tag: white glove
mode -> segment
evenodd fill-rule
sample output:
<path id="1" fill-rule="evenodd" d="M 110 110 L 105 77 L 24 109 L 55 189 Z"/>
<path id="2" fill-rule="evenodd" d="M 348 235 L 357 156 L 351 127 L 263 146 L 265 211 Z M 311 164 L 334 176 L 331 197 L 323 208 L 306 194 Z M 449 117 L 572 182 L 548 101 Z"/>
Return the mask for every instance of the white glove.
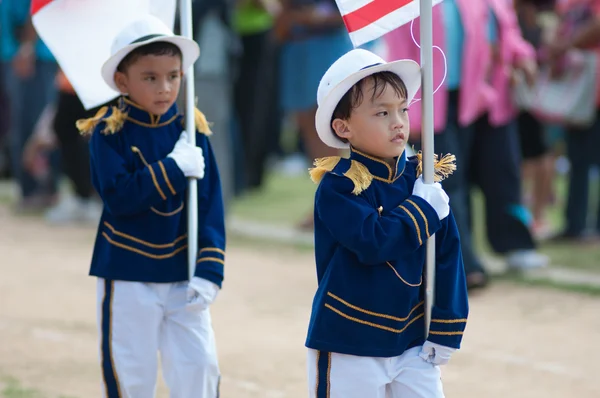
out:
<path id="1" fill-rule="evenodd" d="M 166 156 L 172 158 L 183 173 L 187 177 L 202 179 L 204 175 L 205 164 L 202 149 L 196 146 L 189 144 L 187 133 L 184 131 L 176 143 L 171 153 Z"/>
<path id="2" fill-rule="evenodd" d="M 434 209 L 438 215 L 439 219 L 442 220 L 448 216 L 450 211 L 449 202 L 449 197 L 442 188 L 440 183 L 426 184 L 423 181 L 421 176 L 415 182 L 413 190 L 413 195 L 420 197 L 429 203 Z"/>
<path id="3" fill-rule="evenodd" d="M 214 283 L 202 278 L 197 277 L 193 277 L 191 281 L 189 282 L 187 290 L 187 309 L 199 312 L 207 308 L 215 299 L 219 291 L 219 287 Z"/>
<path id="4" fill-rule="evenodd" d="M 429 363 L 439 366 L 444 365 L 448 363 L 452 355 L 456 350 L 456 349 L 449 347 L 430 342 L 431 341 L 425 341 L 425 342 L 421 349 L 419 356 L 424 360 Z"/>

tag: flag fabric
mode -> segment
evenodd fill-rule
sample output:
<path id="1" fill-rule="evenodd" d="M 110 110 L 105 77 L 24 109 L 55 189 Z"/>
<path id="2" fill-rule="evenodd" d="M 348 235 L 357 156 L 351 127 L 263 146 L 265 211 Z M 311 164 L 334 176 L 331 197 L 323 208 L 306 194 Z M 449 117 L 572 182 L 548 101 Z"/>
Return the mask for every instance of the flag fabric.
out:
<path id="1" fill-rule="evenodd" d="M 339 9 L 354 46 L 357 47 L 363 44 L 376 39 L 418 17 L 420 13 L 420 0 L 335 0 Z M 443 0 L 432 0 L 432 7 L 439 3 Z"/>
<path id="2" fill-rule="evenodd" d="M 31 11 L 33 24 L 38 34 L 53 54 L 86 109 L 90 109 L 113 99 L 119 95 L 104 82 L 100 73 L 102 64 L 110 57 L 112 41 L 121 29 L 144 14 L 151 13 L 159 18 L 172 28 L 174 23 L 177 0 L 32 0 Z"/>

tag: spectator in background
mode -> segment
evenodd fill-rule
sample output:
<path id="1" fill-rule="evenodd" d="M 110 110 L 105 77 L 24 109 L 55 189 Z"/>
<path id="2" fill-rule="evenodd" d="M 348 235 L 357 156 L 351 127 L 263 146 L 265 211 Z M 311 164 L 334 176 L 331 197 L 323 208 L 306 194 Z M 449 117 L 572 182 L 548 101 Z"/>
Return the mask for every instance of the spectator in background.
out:
<path id="1" fill-rule="evenodd" d="M 534 236 L 542 236 L 547 232 L 549 227 L 545 218 L 545 210 L 551 204 L 552 190 L 552 182 L 554 174 L 554 157 L 548 143 L 544 124 L 528 111 L 521 111 L 518 117 L 518 128 L 521 146 L 522 162 L 522 172 L 523 182 L 529 186 L 529 194 L 525 195 L 525 201 L 529 203 L 529 207 L 533 217 L 532 228 Z M 549 7 L 549 0 L 518 0 L 515 4 L 522 36 L 535 48 L 537 55 L 542 45 L 544 32 L 539 20 L 539 14 Z"/>
<path id="2" fill-rule="evenodd" d="M 510 101 L 507 70 L 516 67 L 530 71 L 531 65 L 525 60 L 533 60 L 533 51 L 514 31 L 516 27 L 511 25 L 510 4 L 504 0 L 498 0 L 505 3 L 464 0 L 446 0 L 433 9 L 433 44 L 440 47 L 446 55 L 448 71 L 444 84 L 434 96 L 435 153 L 454 153 L 457 159 L 457 171 L 443 183 L 459 228 L 468 287 L 472 289 L 486 286 L 488 277 L 473 244 L 471 229 L 471 185 L 477 184 L 485 196 L 488 238 L 494 251 L 506 255 L 509 266 L 520 268 L 542 265 L 546 259 L 534 252 L 534 243 L 527 225 L 513 211 L 520 208 L 519 161 L 520 157 L 518 137 L 511 123 L 514 113 Z M 390 60 L 406 58 L 420 60 L 420 50 L 412 41 L 410 23 L 386 35 Z M 411 106 L 411 139 L 418 149 L 421 130 L 421 104 Z M 444 76 L 444 60 L 439 52 L 434 51 L 434 81 L 438 84 Z M 415 39 L 420 42 L 418 18 L 413 27 Z"/>
<path id="3" fill-rule="evenodd" d="M 278 118 L 276 97 L 277 86 L 276 49 L 273 36 L 273 29 L 274 19 L 282 9 L 279 0 L 237 0 L 237 6 L 234 13 L 233 24 L 236 31 L 240 37 L 242 47 L 237 69 L 237 75 L 234 92 L 235 107 L 238 125 L 241 133 L 241 142 L 243 163 L 239 170 L 244 176 L 243 189 L 255 189 L 262 185 L 269 148 L 268 143 L 272 141 L 273 127 L 277 128 L 281 126 L 273 126 L 273 117 Z"/>
<path id="4" fill-rule="evenodd" d="M 76 120 L 83 119 L 94 116 L 99 109 L 86 110 L 63 72 L 59 71 L 56 80 L 59 93 L 54 117 L 51 125 L 59 146 L 61 155 L 61 163 L 63 171 L 72 184 L 74 197 L 68 196 L 62 197 L 57 205 L 48 210 L 45 215 L 46 220 L 53 224 L 61 224 L 75 222 L 88 222 L 94 224 L 99 221 L 102 209 L 95 197 L 95 192 L 91 180 L 88 140 L 81 135 L 76 126 Z"/>
<path id="5" fill-rule="evenodd" d="M 280 102 L 283 113 L 292 113 L 298 126 L 307 155 L 311 161 L 316 158 L 337 155 L 337 150 L 328 147 L 319 140 L 315 127 L 316 97 L 318 85 L 321 77 L 333 62 L 345 53 L 353 48 L 334 0 L 283 0 L 282 4 L 283 8 L 276 22 L 275 32 L 282 44 L 280 70 Z M 313 229 L 313 216 L 312 211 L 301 224 L 300 228 Z"/>
<path id="6" fill-rule="evenodd" d="M 4 81 L 4 74 L 3 70 L 5 66 L 1 61 L 0 64 L 0 179 L 8 177 L 10 172 L 9 162 L 8 133 L 8 129 L 10 121 L 8 116 L 10 116 L 8 99 L 6 93 Z"/>
<path id="7" fill-rule="evenodd" d="M 31 175 L 23 168 L 22 155 L 25 144 L 32 133 L 35 123 L 47 104 L 52 101 L 56 93 L 54 82 L 57 65 L 51 53 L 42 41 L 38 39 L 29 16 L 30 0 L 1 0 L 0 5 L 0 59 L 3 64 L 3 78 L 9 101 L 10 111 L 10 125 L 8 138 L 10 147 L 11 168 L 20 188 L 20 199 L 17 207 L 23 210 L 35 209 L 52 204 L 56 198 L 58 174 L 55 166 L 50 177 L 48 186 L 42 188 Z"/>
<path id="8" fill-rule="evenodd" d="M 587 234 L 588 203 L 589 189 L 589 173 L 591 166 L 600 164 L 600 102 L 600 58 L 597 61 L 598 73 L 596 73 L 597 95 L 597 107 L 598 111 L 595 123 L 590 128 L 571 128 L 567 130 L 565 136 L 567 151 L 567 156 L 570 163 L 570 174 L 567 203 L 565 215 L 566 227 L 555 239 L 579 242 L 596 241 L 600 230 L 600 210 L 597 214 L 597 219 L 591 235 Z M 550 40 L 546 49 L 548 54 L 548 61 L 554 72 L 554 76 L 560 77 L 560 67 L 562 59 L 571 50 L 589 50 L 594 51 L 600 56 L 600 0 L 557 0 L 557 11 L 560 18 L 560 26 L 555 37 Z"/>

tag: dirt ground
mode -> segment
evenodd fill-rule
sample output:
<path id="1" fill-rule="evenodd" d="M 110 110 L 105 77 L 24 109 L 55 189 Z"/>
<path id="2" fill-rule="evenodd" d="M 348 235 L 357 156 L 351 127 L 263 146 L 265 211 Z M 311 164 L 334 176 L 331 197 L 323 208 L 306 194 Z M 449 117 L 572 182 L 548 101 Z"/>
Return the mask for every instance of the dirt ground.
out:
<path id="1" fill-rule="evenodd" d="M 98 397 L 101 383 L 97 354 L 97 341 L 95 321 L 95 281 L 87 275 L 94 229 L 80 227 L 50 228 L 36 218 L 11 216 L 6 207 L 0 207 L 0 382 L 12 377 L 24 386 L 41 391 L 44 397 Z M 599 364 L 600 352 L 600 299 L 581 295 L 502 283 L 471 299 L 471 314 L 463 346 L 443 372 L 447 397 L 476 398 L 524 397 L 531 398 L 591 398 L 600 396 Z M 225 286 L 213 308 L 213 315 L 223 376 L 221 396 L 225 398 L 306 398 L 304 340 L 312 295 L 315 288 L 315 276 L 311 253 L 285 249 L 255 248 L 245 245 L 228 247 Z M 161 385 L 158 396 L 167 397 L 166 390 Z"/>

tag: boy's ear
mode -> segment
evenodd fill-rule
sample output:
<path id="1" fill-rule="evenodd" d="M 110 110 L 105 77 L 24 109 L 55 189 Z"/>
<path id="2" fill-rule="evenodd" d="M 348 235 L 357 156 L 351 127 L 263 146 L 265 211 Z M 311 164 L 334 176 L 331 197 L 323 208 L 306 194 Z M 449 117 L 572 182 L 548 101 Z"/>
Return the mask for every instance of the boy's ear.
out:
<path id="1" fill-rule="evenodd" d="M 128 90 L 127 77 L 123 72 L 116 71 L 114 75 L 114 80 L 117 87 L 121 93 L 122 94 L 128 94 Z"/>
<path id="2" fill-rule="evenodd" d="M 332 128 L 338 137 L 345 139 L 347 139 L 351 138 L 351 133 L 349 129 L 348 124 L 346 121 L 339 118 L 337 118 L 333 120 L 332 124 Z"/>

